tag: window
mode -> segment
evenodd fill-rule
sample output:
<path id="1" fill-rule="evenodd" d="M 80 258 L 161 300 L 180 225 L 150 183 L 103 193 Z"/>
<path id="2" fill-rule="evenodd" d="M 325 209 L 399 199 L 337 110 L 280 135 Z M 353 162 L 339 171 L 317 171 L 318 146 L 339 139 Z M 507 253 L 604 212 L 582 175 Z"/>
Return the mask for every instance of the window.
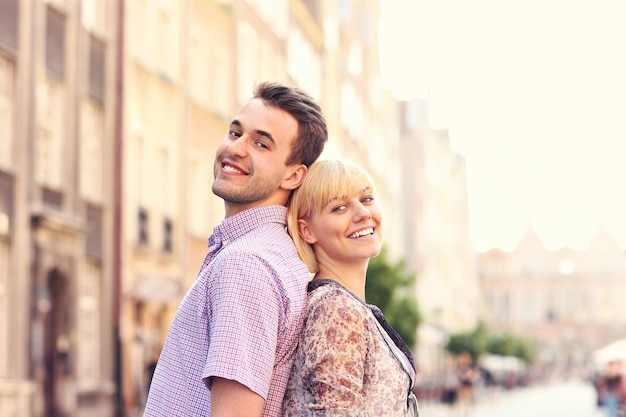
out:
<path id="1" fill-rule="evenodd" d="M 230 112 L 230 104 L 231 100 L 230 87 L 232 77 L 229 62 L 230 57 L 227 48 L 227 44 L 220 42 L 212 42 L 208 58 L 209 60 L 208 71 L 203 75 L 208 79 L 210 90 L 208 96 L 213 111 L 223 117 L 227 117 Z M 264 79 L 269 79 L 276 78 L 269 76 Z M 248 94 L 252 87 L 251 85 L 248 89 Z"/>
<path id="2" fill-rule="evenodd" d="M 178 158 L 176 156 L 176 150 L 167 139 L 165 139 L 157 149 L 157 158 L 154 159 L 155 164 L 153 169 L 157 171 L 150 177 L 151 184 L 154 189 L 152 196 L 154 196 L 151 200 L 151 207 L 155 207 L 164 217 L 175 218 L 178 214 L 180 200 L 178 196 L 179 190 L 178 186 L 179 168 Z"/>
<path id="3" fill-rule="evenodd" d="M 319 0 L 305 0 L 303 1 L 306 7 L 309 11 L 314 20 L 319 23 L 320 21 L 320 15 L 321 15 L 320 11 L 321 7 L 320 2 Z"/>
<path id="4" fill-rule="evenodd" d="M 82 0 L 81 5 L 81 23 L 89 32 L 101 34 L 105 32 L 106 12 L 106 0 Z"/>
<path id="5" fill-rule="evenodd" d="M 210 227 L 207 214 L 209 213 L 211 190 L 211 166 L 206 162 L 211 160 L 210 156 L 205 152 L 198 149 L 192 149 L 190 158 L 188 159 L 190 187 L 195 192 L 187 193 L 188 202 L 186 215 L 189 220 L 186 222 L 189 232 L 193 235 L 199 238 L 205 238 L 207 231 Z"/>
<path id="6" fill-rule="evenodd" d="M 163 224 L 163 250 L 169 253 L 173 252 L 173 224 L 171 219 L 165 217 Z"/>
<path id="7" fill-rule="evenodd" d="M 63 207 L 63 195 L 61 192 L 47 188 L 43 188 L 42 193 L 42 201 L 44 206 L 54 209 L 58 211 L 62 211 Z"/>
<path id="8" fill-rule="evenodd" d="M 2 0 L 0 3 L 0 45 L 6 46 L 9 50 L 14 51 L 17 49 L 18 44 L 19 0 Z"/>
<path id="9" fill-rule="evenodd" d="M 248 100 L 251 90 L 257 80 L 256 66 L 259 61 L 257 52 L 258 50 L 258 36 L 251 25 L 243 22 L 237 26 L 237 38 L 238 52 L 237 56 L 238 86 L 238 101 L 243 103 Z"/>
<path id="10" fill-rule="evenodd" d="M 100 288 L 101 278 L 101 269 L 97 262 L 87 262 L 81 263 L 80 268 L 83 270 L 78 275 L 78 302 L 77 327 L 78 335 L 77 339 L 78 343 L 77 356 L 77 375 L 80 385 L 90 385 L 98 382 L 101 378 L 99 365 L 100 361 L 94 359 L 99 358 L 101 354 L 101 332 L 100 319 L 101 311 L 100 301 L 98 296 L 101 292 Z"/>
<path id="11" fill-rule="evenodd" d="M 37 128 L 35 150 L 35 178 L 39 184 L 59 189 L 61 186 L 62 160 L 61 156 L 62 148 L 64 113 L 65 106 L 64 91 L 60 83 L 48 77 L 39 87 L 37 91 Z"/>
<path id="12" fill-rule="evenodd" d="M 162 78 L 169 83 L 174 83 L 178 75 L 176 66 L 178 62 L 177 35 L 175 24 L 172 14 L 175 9 L 170 7 L 158 9 L 156 19 L 156 45 L 158 45 L 158 51 L 156 51 L 157 69 Z M 160 7 L 164 7 L 168 3 L 163 3 Z"/>
<path id="13" fill-rule="evenodd" d="M 51 7 L 47 7 L 46 24 L 46 67 L 50 75 L 59 80 L 64 80 L 65 76 L 65 16 L 55 10 Z"/>
<path id="14" fill-rule="evenodd" d="M 187 65 L 189 73 L 189 83 L 188 87 L 191 98 L 197 103 L 203 106 L 208 107 L 210 100 L 209 77 L 206 75 L 210 73 L 209 55 L 208 32 L 198 25 L 191 29 L 191 38 L 189 46 L 189 53 Z"/>
<path id="15" fill-rule="evenodd" d="M 105 93 L 105 53 L 106 55 L 105 45 L 102 41 L 92 36 L 90 39 L 89 62 L 89 93 L 91 97 L 99 101 L 103 101 Z"/>
<path id="16" fill-rule="evenodd" d="M 0 239 L 0 378 L 8 375 L 8 343 L 11 339 L 8 328 L 9 308 L 8 304 L 9 300 L 8 278 L 10 274 L 11 257 L 10 256 L 10 247 L 8 242 Z"/>
<path id="17" fill-rule="evenodd" d="M 152 51 L 156 42 L 149 42 L 153 32 L 153 9 L 148 4 L 148 0 L 135 0 L 130 4 L 132 13 L 131 20 L 134 26 L 134 32 L 135 36 L 131 37 L 131 49 L 133 57 L 145 68 L 153 68 Z"/>
<path id="18" fill-rule="evenodd" d="M 14 158 L 12 158 L 14 142 L 13 133 L 13 116 L 14 94 L 14 63 L 0 54 L 0 167 L 10 169 L 14 163 Z"/>
<path id="19" fill-rule="evenodd" d="M 102 106 L 98 102 L 91 100 L 86 100 L 83 104 L 80 143 L 80 167 L 79 184 L 81 195 L 90 202 L 101 203 L 102 201 L 104 189 L 103 183 L 104 149 L 103 143 L 104 139 L 104 111 Z"/>
<path id="20" fill-rule="evenodd" d="M 94 206 L 88 205 L 86 212 L 86 217 L 88 229 L 86 240 L 86 253 L 90 256 L 100 258 L 102 255 L 102 213 L 100 208 Z"/>
<path id="21" fill-rule="evenodd" d="M 304 32 L 295 27 L 291 27 L 287 42 L 287 56 L 288 58 L 287 67 L 289 75 L 297 82 L 297 84 L 307 91 L 314 97 L 320 97 L 322 93 L 322 65 L 320 56 Z"/>
<path id="22" fill-rule="evenodd" d="M 147 209 L 139 208 L 138 215 L 138 245 L 147 245 L 149 241 L 148 228 L 148 214 Z"/>

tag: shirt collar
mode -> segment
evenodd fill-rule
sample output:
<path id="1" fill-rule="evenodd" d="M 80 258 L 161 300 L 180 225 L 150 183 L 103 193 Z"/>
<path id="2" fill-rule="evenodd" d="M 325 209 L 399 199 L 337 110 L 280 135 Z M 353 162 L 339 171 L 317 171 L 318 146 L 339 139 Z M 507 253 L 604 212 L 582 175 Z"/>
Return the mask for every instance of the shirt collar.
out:
<path id="1" fill-rule="evenodd" d="M 287 226 L 287 207 L 278 205 L 270 205 L 268 206 L 260 206 L 245 210 L 234 215 L 224 219 L 221 224 L 215 227 L 208 243 L 210 250 L 212 251 L 226 245 L 242 236 L 252 230 L 265 224 L 276 223 Z"/>

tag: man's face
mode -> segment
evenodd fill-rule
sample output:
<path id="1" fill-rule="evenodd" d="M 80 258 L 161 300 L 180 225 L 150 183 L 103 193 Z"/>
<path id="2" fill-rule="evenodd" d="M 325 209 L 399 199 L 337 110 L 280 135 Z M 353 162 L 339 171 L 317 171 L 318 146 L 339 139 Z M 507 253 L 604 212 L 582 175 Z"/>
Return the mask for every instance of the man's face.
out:
<path id="1" fill-rule="evenodd" d="M 300 184 L 293 182 L 294 171 L 300 170 L 305 166 L 299 165 L 286 166 L 286 162 L 291 152 L 291 146 L 298 132 L 298 123 L 294 117 L 274 106 L 268 105 L 260 99 L 252 99 L 243 107 L 232 121 L 227 134 L 217 150 L 214 167 L 214 182 L 212 188 L 213 192 L 225 201 L 226 217 L 255 206 L 276 204 L 285 205 L 291 190 Z"/>

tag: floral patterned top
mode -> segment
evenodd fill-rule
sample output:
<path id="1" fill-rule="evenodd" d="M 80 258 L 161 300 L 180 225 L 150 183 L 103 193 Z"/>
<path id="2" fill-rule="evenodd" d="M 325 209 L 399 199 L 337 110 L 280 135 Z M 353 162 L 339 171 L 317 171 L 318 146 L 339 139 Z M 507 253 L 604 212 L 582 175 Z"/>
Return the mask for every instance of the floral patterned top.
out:
<path id="1" fill-rule="evenodd" d="M 333 281 L 330 285 L 319 286 L 309 293 L 305 328 L 301 336 L 283 404 L 283 415 L 291 417 L 335 417 L 403 417 L 407 415 L 407 395 L 410 385 L 410 379 L 386 343 L 377 326 L 375 317 L 369 307 L 356 298 L 345 288 Z"/>

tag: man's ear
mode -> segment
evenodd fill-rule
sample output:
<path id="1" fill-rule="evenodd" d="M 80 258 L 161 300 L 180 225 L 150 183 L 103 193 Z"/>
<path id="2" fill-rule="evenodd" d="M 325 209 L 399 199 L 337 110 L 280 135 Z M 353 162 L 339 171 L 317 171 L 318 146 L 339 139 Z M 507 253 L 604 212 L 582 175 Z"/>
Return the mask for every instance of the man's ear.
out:
<path id="1" fill-rule="evenodd" d="M 298 222 L 298 229 L 300 237 L 307 243 L 312 245 L 318 241 L 314 234 L 309 227 L 307 221 L 303 219 L 299 219 Z"/>
<path id="2" fill-rule="evenodd" d="M 287 176 L 283 180 L 281 184 L 281 188 L 288 190 L 293 190 L 297 188 L 301 185 L 308 170 L 304 164 L 300 164 L 298 165 L 294 165 L 289 167 L 287 172 Z"/>

